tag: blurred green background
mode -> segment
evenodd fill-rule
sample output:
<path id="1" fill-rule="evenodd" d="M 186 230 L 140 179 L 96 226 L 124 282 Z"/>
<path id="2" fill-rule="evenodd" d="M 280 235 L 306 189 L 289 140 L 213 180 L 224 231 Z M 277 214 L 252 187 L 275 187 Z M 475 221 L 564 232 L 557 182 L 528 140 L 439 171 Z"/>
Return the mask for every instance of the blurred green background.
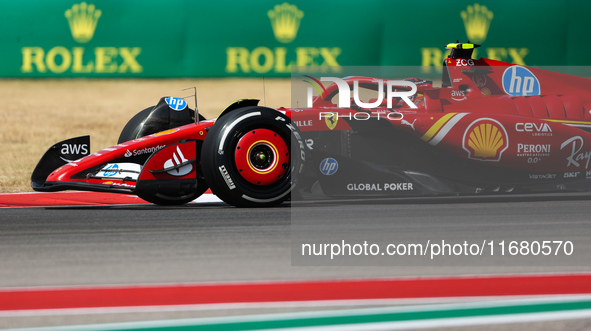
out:
<path id="1" fill-rule="evenodd" d="M 359 1 L 247 1 L 129 0 L 92 0 L 84 2 L 72 0 L 22 0 L 0 2 L 0 77 L 191 77 L 290 76 L 290 65 L 368 66 L 395 65 L 423 66 L 425 74 L 436 70 L 446 55 L 444 46 L 450 42 L 469 40 L 482 45 L 475 56 L 528 65 L 591 65 L 589 39 L 591 2 L 570 0 L 566 1 L 402 1 L 375 0 Z"/>

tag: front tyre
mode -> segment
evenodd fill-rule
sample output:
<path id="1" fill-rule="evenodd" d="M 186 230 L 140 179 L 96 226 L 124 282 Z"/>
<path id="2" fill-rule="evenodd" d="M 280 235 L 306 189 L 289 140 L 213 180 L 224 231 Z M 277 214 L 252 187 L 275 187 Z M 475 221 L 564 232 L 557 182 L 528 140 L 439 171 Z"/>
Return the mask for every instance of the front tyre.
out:
<path id="1" fill-rule="evenodd" d="M 118 144 L 138 138 L 138 133 L 141 128 L 143 123 L 146 119 L 151 113 L 155 106 L 151 106 L 141 111 L 134 116 L 129 121 L 125 126 L 122 131 L 118 140 Z"/>
<path id="2" fill-rule="evenodd" d="M 188 203 L 200 197 L 208 188 L 204 179 L 198 177 L 196 182 L 190 181 L 169 184 L 170 186 L 168 187 L 162 183 L 157 183 L 158 187 L 151 190 L 148 188 L 143 187 L 140 191 L 136 193 L 141 199 L 154 204 L 167 206 L 180 205 Z M 144 185 L 144 183 L 139 184 L 140 185 Z"/>
<path id="3" fill-rule="evenodd" d="M 286 115 L 271 108 L 252 106 L 236 110 L 218 119 L 205 138 L 201 158 L 203 173 L 208 185 L 214 194 L 227 203 L 240 207 L 261 207 L 277 205 L 290 198 L 290 193 L 296 182 L 296 175 L 303 167 L 305 159 L 304 144 L 297 128 Z"/>
<path id="4" fill-rule="evenodd" d="M 166 97 L 162 97 L 157 105 L 146 108 L 138 113 L 127 123 L 122 131 L 118 140 L 118 144 L 152 134 L 188 124 L 194 123 L 195 111 L 187 107 L 181 110 L 174 110 L 166 103 Z M 206 119 L 199 113 L 199 120 L 201 121 Z"/>

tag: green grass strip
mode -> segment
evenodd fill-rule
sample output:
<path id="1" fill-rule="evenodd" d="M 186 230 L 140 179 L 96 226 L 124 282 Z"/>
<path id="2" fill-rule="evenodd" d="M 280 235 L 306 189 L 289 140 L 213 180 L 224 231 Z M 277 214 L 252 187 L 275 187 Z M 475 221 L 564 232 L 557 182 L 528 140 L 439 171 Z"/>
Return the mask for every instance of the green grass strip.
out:
<path id="1" fill-rule="evenodd" d="M 459 309 L 431 310 L 384 313 L 362 313 L 340 316 L 297 317 L 277 319 L 223 322 L 201 324 L 196 319 L 195 324 L 145 327 L 135 328 L 129 326 L 124 328 L 117 329 L 109 328 L 109 331 L 122 330 L 145 331 L 198 331 L 202 330 L 215 331 L 240 331 L 274 329 L 302 327 L 312 327 L 338 325 L 352 325 L 365 323 L 397 322 L 435 319 L 491 316 L 536 313 L 569 311 L 587 309 L 591 309 L 591 301 L 576 301 L 572 302 L 563 302 L 517 305 L 509 305 L 494 307 L 463 308 Z"/>

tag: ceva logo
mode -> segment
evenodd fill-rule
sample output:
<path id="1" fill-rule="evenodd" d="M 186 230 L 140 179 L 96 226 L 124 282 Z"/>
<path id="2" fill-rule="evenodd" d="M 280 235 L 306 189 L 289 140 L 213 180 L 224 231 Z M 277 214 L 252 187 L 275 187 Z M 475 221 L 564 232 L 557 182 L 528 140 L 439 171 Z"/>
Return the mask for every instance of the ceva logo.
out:
<path id="1" fill-rule="evenodd" d="M 502 78 L 502 83 L 505 93 L 516 96 L 521 96 L 540 95 L 540 83 L 536 76 L 527 68 L 520 66 L 510 66 L 504 72 Z"/>

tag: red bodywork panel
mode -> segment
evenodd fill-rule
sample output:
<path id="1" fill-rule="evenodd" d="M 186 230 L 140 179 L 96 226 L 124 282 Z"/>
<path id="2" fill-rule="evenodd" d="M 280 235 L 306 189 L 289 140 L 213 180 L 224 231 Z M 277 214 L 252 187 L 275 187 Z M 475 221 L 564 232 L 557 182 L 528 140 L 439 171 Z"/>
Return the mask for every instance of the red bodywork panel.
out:
<path id="1" fill-rule="evenodd" d="M 47 178 L 47 183 L 58 182 L 76 182 L 88 184 L 95 184 L 104 185 L 117 188 L 135 188 L 135 180 L 120 180 L 108 178 L 102 178 L 92 177 L 86 178 L 82 172 L 105 163 L 111 163 L 115 160 L 124 160 L 129 157 L 146 154 L 151 154 L 179 141 L 189 139 L 201 140 L 205 139 L 207 132 L 206 128 L 213 125 L 213 121 L 203 121 L 198 124 L 191 124 L 136 139 L 113 146 L 102 150 L 65 165 L 52 172 Z M 156 179 L 146 177 L 155 177 L 148 172 L 143 179 Z M 164 176 L 173 177 L 166 174 L 160 174 L 159 177 Z M 194 151 L 192 155 L 186 155 L 195 158 Z"/>
<path id="2" fill-rule="evenodd" d="M 332 84 L 322 90 L 322 95 L 313 97 L 309 108 L 277 109 L 292 119 L 304 135 L 318 132 L 355 131 L 356 121 L 368 123 L 378 121 L 422 144 L 421 141 L 472 164 L 483 164 L 526 172 L 530 179 L 582 179 L 591 178 L 590 162 L 591 158 L 591 97 L 591 80 L 555 72 L 485 59 L 447 59 L 443 77 L 443 87 L 433 87 L 430 82 L 410 78 L 418 90 L 412 97 L 413 107 L 400 100 L 389 110 L 385 98 L 377 108 L 363 109 L 351 102 L 351 108 L 338 108 L 332 99 L 339 92 L 337 84 Z M 56 184 L 70 183 L 87 185 L 81 189 L 112 191 L 119 189 L 133 194 L 138 179 L 150 181 L 194 178 L 195 173 L 175 168 L 177 175 L 171 174 L 169 166 L 195 159 L 191 171 L 196 170 L 200 157 L 200 145 L 191 149 L 182 143 L 180 152 L 173 145 L 189 140 L 203 141 L 215 120 L 209 120 L 183 126 L 119 144 L 59 167 L 48 176 L 45 183 L 49 187 Z M 113 163 L 125 163 L 127 158 L 145 154 L 153 156 L 133 178 L 107 178 L 114 171 L 100 168 Z M 342 79 L 351 87 L 355 81 L 366 86 L 387 86 L 386 80 L 369 77 L 348 77 Z M 241 107 L 256 105 L 256 100 L 247 100 L 243 104 L 237 103 L 225 110 L 221 116 Z M 259 182 L 259 172 L 254 171 L 250 183 Z M 407 85 L 394 86 L 400 91 L 410 91 Z M 394 144 L 399 142 L 386 140 L 385 144 Z M 167 153 L 153 154 L 165 148 Z M 380 146 L 376 146 L 376 153 L 380 153 Z"/>
<path id="3" fill-rule="evenodd" d="M 570 176 L 582 178 L 589 175 L 585 171 L 589 169 L 591 156 L 591 134 L 583 129 L 591 128 L 591 80 L 574 76 L 486 59 L 446 59 L 450 87 L 434 88 L 428 83 L 418 84 L 414 109 L 404 105 L 395 109 L 403 118 L 390 118 L 386 115 L 392 111 L 385 107 L 385 99 L 380 107 L 371 109 L 348 109 L 338 108 L 331 101 L 338 89 L 336 83 L 326 87 L 327 98 L 313 97 L 313 108 L 293 109 L 293 119 L 301 131 L 350 130 L 349 121 L 354 120 L 365 120 L 366 116 L 390 122 L 394 129 L 407 132 L 434 146 L 460 157 L 501 167 L 523 170 L 534 173 L 551 172 L 565 172 L 564 177 Z M 366 77 L 349 77 L 344 79 L 351 87 L 356 79 L 361 84 L 379 84 L 379 79 Z M 339 118 L 335 125 L 331 113 L 338 113 Z"/>

